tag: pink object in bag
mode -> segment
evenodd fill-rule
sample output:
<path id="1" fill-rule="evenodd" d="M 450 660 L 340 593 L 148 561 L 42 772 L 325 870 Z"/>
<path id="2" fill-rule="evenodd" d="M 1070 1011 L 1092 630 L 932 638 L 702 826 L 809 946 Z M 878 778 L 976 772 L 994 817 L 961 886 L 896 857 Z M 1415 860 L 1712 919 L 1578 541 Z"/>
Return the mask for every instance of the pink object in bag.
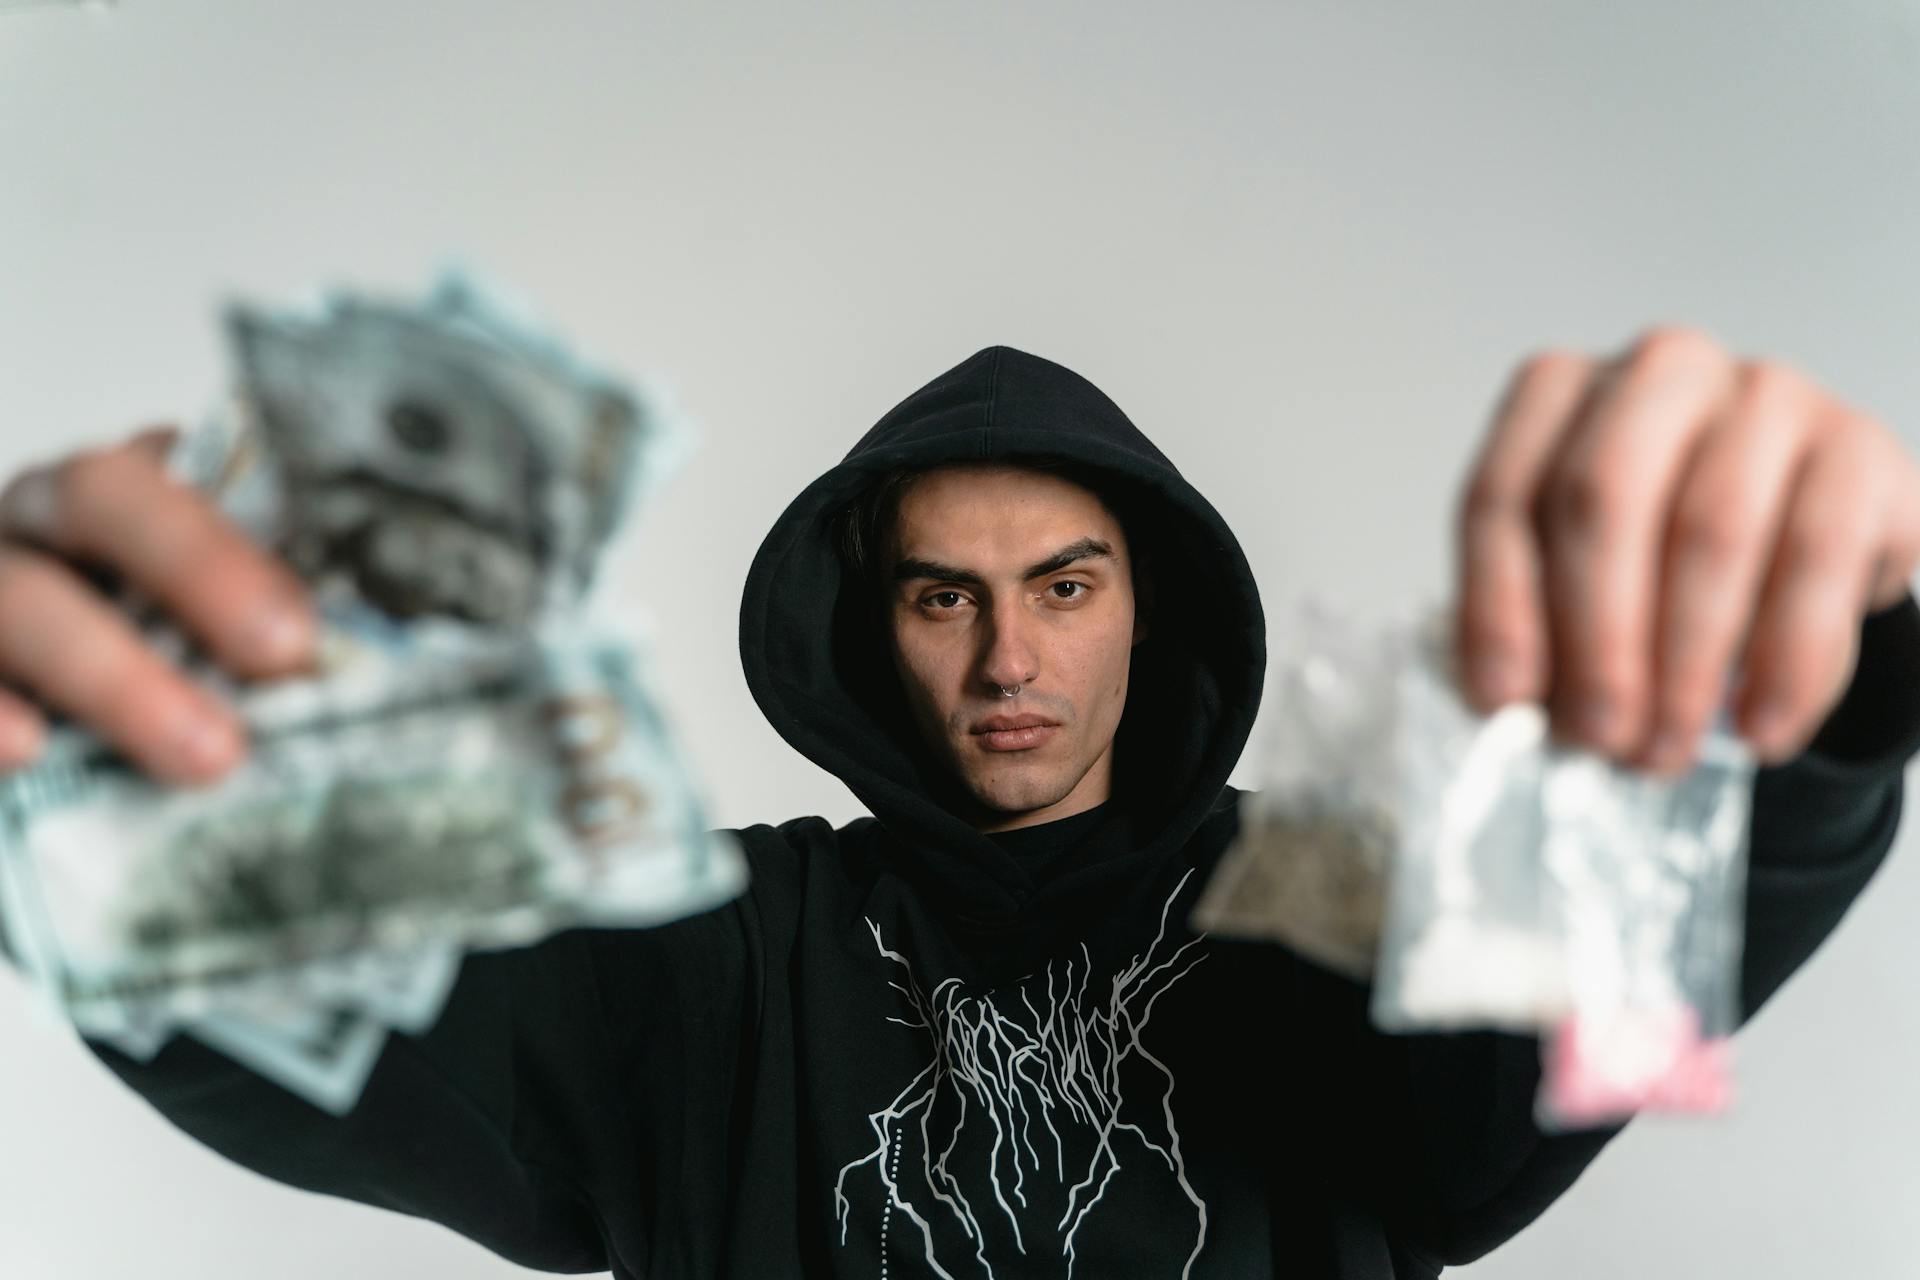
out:
<path id="1" fill-rule="evenodd" d="M 1699 1011 L 1682 1001 L 1657 1007 L 1578 1011 L 1564 1019 L 1542 1046 L 1544 1075 L 1540 1106 L 1558 1128 L 1619 1123 L 1642 1109 L 1717 1114 L 1732 1101 L 1731 1037 L 1701 1035 Z"/>

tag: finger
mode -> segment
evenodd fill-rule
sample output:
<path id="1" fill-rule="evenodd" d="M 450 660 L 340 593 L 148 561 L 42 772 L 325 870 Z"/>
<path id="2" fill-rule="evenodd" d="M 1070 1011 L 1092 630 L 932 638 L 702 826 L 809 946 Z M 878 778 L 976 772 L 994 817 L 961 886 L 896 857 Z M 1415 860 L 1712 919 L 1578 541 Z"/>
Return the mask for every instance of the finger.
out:
<path id="1" fill-rule="evenodd" d="M 1736 728 L 1764 763 L 1777 763 L 1804 749 L 1847 686 L 1858 658 L 1858 631 L 1871 590 L 1879 534 L 1897 491 L 1887 483 L 1893 473 L 1878 440 L 1866 431 L 1847 428 L 1829 432 L 1809 454 L 1793 488 L 1769 565 L 1746 653 L 1746 679 L 1735 709 Z"/>
<path id="2" fill-rule="evenodd" d="M 1470 472 L 1456 516 L 1456 651 L 1460 659 L 1463 690 L 1476 710 L 1485 715 L 1511 700 L 1537 700 L 1548 678 L 1539 560 L 1530 509 L 1539 478 L 1562 428 L 1597 384 L 1598 362 L 1580 353 L 1548 352 L 1525 362 L 1510 384 L 1485 443 Z"/>
<path id="3" fill-rule="evenodd" d="M 1636 344 L 1617 377 L 1595 399 L 1588 413 L 1569 426 L 1541 490 L 1536 516 L 1541 540 L 1553 680 L 1548 711 L 1557 737 L 1619 758 L 1641 738 L 1647 711 L 1659 544 L 1672 495 L 1685 458 L 1729 388 L 1733 363 L 1709 340 L 1685 330 L 1660 330 Z"/>
<path id="4" fill-rule="evenodd" d="M 163 465 L 181 437 L 178 427 L 168 424 L 160 424 L 143 428 L 134 434 L 127 442 L 128 447 L 147 454 Z"/>
<path id="5" fill-rule="evenodd" d="M 44 717 L 29 702 L 8 690 L 0 687 L 0 774 L 11 772 L 31 764 L 37 759 L 43 747 L 47 728 Z"/>
<path id="6" fill-rule="evenodd" d="M 1774 362 L 1745 367 L 1726 412 L 1702 436 L 1680 481 L 1665 534 L 1654 634 L 1651 707 L 1646 731 L 1633 763 L 1662 775 L 1675 776 L 1690 768 L 1698 741 L 1725 702 L 1730 679 L 1753 616 L 1769 554 L 1785 512 L 1794 474 L 1813 439 L 1823 397 L 1819 388 L 1792 369 Z"/>
<path id="7" fill-rule="evenodd" d="M 124 618 L 56 559 L 23 548 L 0 545 L 0 677 L 80 721 L 161 780 L 182 784 L 211 781 L 238 761 L 243 748 L 240 726 L 228 711 L 145 648 Z"/>
<path id="8" fill-rule="evenodd" d="M 289 673 L 310 660 L 316 626 L 299 580 L 278 561 L 255 546 L 201 495 L 170 479 L 148 445 L 84 453 L 55 466 L 23 472 L 0 498 L 0 534 L 11 534 L 60 553 L 108 566 L 180 619 L 227 668 L 245 677 Z"/>
<path id="9" fill-rule="evenodd" d="M 1887 447 L 1888 463 L 1893 475 L 1887 513 L 1888 521 L 1869 605 L 1870 611 L 1877 613 L 1896 606 L 1920 588 L 1915 576 L 1920 570 L 1920 462 L 1885 424 L 1869 416 L 1864 419 Z"/>
<path id="10" fill-rule="evenodd" d="M 49 544 L 58 536 L 59 482 L 61 469 L 66 458 L 29 467 L 16 473 L 6 486 L 0 500 L 0 535 Z M 157 465 L 164 465 L 180 435 L 178 428 L 168 424 L 156 424 L 139 429 L 118 448 L 152 459 Z"/>

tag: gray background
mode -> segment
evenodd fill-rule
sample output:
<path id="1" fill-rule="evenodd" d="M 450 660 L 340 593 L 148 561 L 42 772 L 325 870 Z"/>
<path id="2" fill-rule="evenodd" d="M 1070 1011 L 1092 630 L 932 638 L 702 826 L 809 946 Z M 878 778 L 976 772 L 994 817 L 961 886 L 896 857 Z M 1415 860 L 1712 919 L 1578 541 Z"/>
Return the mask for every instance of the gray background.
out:
<path id="1" fill-rule="evenodd" d="M 736 664 L 734 615 L 750 554 L 781 507 L 903 394 L 985 344 L 1004 342 L 1066 362 L 1112 394 L 1235 525 L 1273 612 L 1309 588 L 1370 610 L 1445 588 L 1453 495 L 1506 376 L 1543 344 L 1612 352 L 1653 322 L 1699 324 L 1742 353 L 1782 356 L 1915 440 L 1920 428 L 1920 185 L 1913 146 L 1920 102 L 1920 13 L 1914 2 L 1431 3 L 759 4 L 438 0 L 125 0 L 117 10 L 0 12 L 0 466 L 115 437 L 148 420 L 197 418 L 225 376 L 211 306 L 227 293 L 290 300 L 332 280 L 413 292 L 453 253 L 530 298 L 576 346 L 613 367 L 666 377 L 702 431 L 703 449 L 641 521 L 624 585 L 651 613 L 661 689 L 721 825 L 859 811 L 846 790 L 789 750 L 757 714 Z M 1830 943 L 1740 1039 L 1740 1109 L 1725 1121 L 1642 1120 L 1542 1220 L 1468 1274 L 1483 1277 L 1909 1276 L 1920 1008 L 1912 993 L 1915 851 L 1903 847 Z M 439 1227 L 283 1188 L 226 1162 L 169 1128 L 56 1029 L 38 1023 L 13 976 L 0 973 L 0 1273 L 13 1278 L 523 1275 Z"/>

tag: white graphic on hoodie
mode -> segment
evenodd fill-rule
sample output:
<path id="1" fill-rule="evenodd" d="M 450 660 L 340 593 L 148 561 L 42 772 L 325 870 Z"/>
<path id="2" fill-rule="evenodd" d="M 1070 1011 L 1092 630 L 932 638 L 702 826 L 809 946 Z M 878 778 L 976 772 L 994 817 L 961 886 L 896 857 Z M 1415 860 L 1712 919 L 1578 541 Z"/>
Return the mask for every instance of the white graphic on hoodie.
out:
<path id="1" fill-rule="evenodd" d="M 1192 871 L 1187 872 L 1162 907 L 1158 931 L 1149 947 L 1108 980 L 1104 1002 L 1088 991 L 1092 960 L 1083 944 L 1079 970 L 1070 959 L 1058 978 L 1049 963 L 1038 1010 L 1028 990 L 1043 986 L 1037 974 L 1008 991 L 971 996 L 951 977 L 924 992 L 903 956 L 886 946 L 877 925 L 867 920 L 881 957 L 899 966 L 904 982 L 888 982 L 908 1000 L 914 1016 L 887 1020 L 928 1032 L 934 1057 L 884 1108 L 867 1116 L 876 1141 L 871 1151 L 841 1168 L 834 1192 L 843 1245 L 851 1207 L 844 1190 L 848 1173 L 873 1164 L 886 1194 L 885 1218 L 897 1209 L 919 1229 L 926 1263 L 941 1280 L 957 1280 L 936 1255 L 934 1223 L 949 1216 L 972 1244 L 981 1275 L 993 1277 L 982 1214 L 1004 1216 L 1019 1254 L 1057 1248 L 1071 1278 L 1076 1236 L 1125 1160 L 1162 1164 L 1196 1212 L 1196 1237 L 1180 1276 L 1186 1280 L 1206 1238 L 1207 1207 L 1188 1181 L 1173 1109 L 1174 1076 L 1141 1041 L 1157 999 L 1205 956 L 1180 961 L 1201 936 L 1161 957 L 1169 909 Z M 1067 1192 L 1065 1215 L 1056 1223 L 1023 1223 L 1028 1176 L 1051 1176 L 1067 1186 L 1066 1142 L 1092 1153 Z M 967 1124 L 991 1127 L 983 1186 L 949 1166 Z M 1123 1065 L 1143 1062 L 1166 1081 L 1156 1097 L 1131 1105 L 1120 1093 Z M 900 1147 L 917 1135 L 920 1186 L 938 1203 L 916 1203 L 898 1176 Z M 954 1116 L 945 1143 L 928 1130 L 937 1106 L 943 1122 Z"/>

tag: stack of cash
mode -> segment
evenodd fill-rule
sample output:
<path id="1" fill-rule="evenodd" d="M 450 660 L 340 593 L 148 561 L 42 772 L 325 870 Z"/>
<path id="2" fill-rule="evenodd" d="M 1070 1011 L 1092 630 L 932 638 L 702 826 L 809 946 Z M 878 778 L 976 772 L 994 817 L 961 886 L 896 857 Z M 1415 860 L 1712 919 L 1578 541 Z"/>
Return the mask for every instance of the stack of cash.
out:
<path id="1" fill-rule="evenodd" d="M 440 1013 L 466 950 L 526 945 L 567 927 L 655 924 L 708 909 L 740 893 L 747 875 L 740 849 L 707 826 L 697 792 L 647 687 L 642 653 L 592 591 L 609 543 L 632 507 L 687 450 L 687 430 L 660 401 L 586 367 L 456 272 L 417 306 L 340 294 L 311 310 L 276 313 L 236 304 L 226 320 L 238 377 L 234 404 L 176 450 L 173 468 L 308 582 L 322 620 L 318 660 L 310 674 L 261 684 L 235 685 L 140 600 L 123 599 L 153 643 L 237 708 L 250 736 L 247 762 L 212 788 L 169 789 L 74 724 L 57 727 L 35 767 L 0 779 L 0 945 L 58 1013 L 87 1036 L 146 1060 L 182 1031 L 337 1114 L 352 1108 L 390 1032 L 422 1032 Z"/>

